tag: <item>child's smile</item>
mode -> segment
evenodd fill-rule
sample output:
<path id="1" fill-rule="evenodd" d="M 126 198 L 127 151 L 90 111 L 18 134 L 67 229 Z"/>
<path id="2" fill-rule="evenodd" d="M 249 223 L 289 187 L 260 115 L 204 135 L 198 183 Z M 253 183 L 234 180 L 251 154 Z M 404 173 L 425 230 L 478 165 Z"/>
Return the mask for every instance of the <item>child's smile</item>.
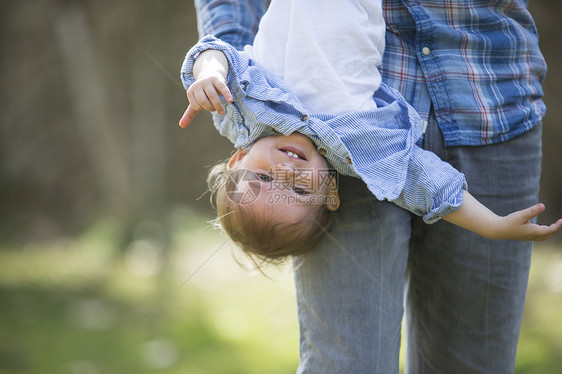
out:
<path id="1" fill-rule="evenodd" d="M 306 158 L 305 156 L 299 149 L 289 146 L 288 146 L 280 149 L 279 150 L 283 152 L 289 157 L 295 159 L 304 159 L 306 162 Z"/>

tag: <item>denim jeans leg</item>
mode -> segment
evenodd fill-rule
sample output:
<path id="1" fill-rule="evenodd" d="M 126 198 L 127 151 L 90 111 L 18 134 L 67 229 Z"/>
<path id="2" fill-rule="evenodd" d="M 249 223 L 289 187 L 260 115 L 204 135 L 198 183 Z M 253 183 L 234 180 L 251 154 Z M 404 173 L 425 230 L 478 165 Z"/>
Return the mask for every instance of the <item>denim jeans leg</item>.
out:
<path id="1" fill-rule="evenodd" d="M 294 259 L 298 314 L 300 329 L 300 365 L 297 373 L 316 374 L 394 374 L 398 373 L 398 362 L 403 311 L 404 274 L 407 262 L 410 231 L 410 214 L 391 203 L 377 201 L 358 178 L 341 177 L 339 185 L 341 205 L 336 214 L 336 220 L 329 233 L 325 234 L 318 248 L 311 253 Z"/>
<path id="2" fill-rule="evenodd" d="M 427 226 L 417 218 L 413 221 L 410 255 L 408 266 L 406 317 L 407 323 L 407 374 L 513 373 L 517 343 L 522 317 L 530 263 L 532 243 L 526 242 L 489 240 L 443 221 Z M 518 137 L 503 143 L 478 147 L 443 147 L 442 135 L 433 119 L 428 126 L 424 147 L 436 153 L 466 175 L 470 192 L 493 211 L 502 216 L 537 203 L 541 163 L 541 125 Z"/>

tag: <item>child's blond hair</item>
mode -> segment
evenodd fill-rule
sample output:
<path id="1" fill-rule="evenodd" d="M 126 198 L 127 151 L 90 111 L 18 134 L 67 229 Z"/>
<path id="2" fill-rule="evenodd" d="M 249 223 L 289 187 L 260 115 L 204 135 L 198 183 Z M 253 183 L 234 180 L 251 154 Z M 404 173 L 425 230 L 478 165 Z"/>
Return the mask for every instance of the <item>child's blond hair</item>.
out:
<path id="1" fill-rule="evenodd" d="M 302 255 L 312 250 L 319 241 L 324 231 L 330 226 L 332 215 L 325 205 L 319 205 L 315 213 L 298 222 L 287 224 L 276 223 L 272 220 L 257 214 L 256 210 L 252 208 L 252 204 L 240 204 L 229 198 L 229 193 L 236 188 L 236 183 L 229 183 L 231 174 L 227 167 L 228 161 L 224 161 L 211 168 L 207 180 L 208 187 L 211 193 L 211 202 L 215 207 L 218 216 L 215 221 L 230 238 L 236 244 L 252 259 L 268 263 L 278 263 L 284 261 L 287 257 Z"/>

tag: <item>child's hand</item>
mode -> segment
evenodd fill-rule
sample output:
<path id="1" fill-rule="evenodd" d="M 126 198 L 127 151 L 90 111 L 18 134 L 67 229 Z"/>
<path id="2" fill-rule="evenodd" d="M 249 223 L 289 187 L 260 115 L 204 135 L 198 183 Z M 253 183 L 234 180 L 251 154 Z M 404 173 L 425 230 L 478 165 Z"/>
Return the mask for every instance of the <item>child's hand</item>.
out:
<path id="1" fill-rule="evenodd" d="M 504 223 L 498 228 L 498 235 L 497 239 L 504 239 L 528 241 L 542 241 L 548 239 L 558 232 L 562 227 L 562 219 L 560 219 L 551 225 L 550 226 L 534 224 L 529 221 L 543 212 L 544 212 L 545 208 L 544 204 L 538 204 L 526 209 L 512 213 L 502 218 Z"/>
<path id="2" fill-rule="evenodd" d="M 184 128 L 187 127 L 201 110 L 206 110 L 212 112 L 216 110 L 220 115 L 224 115 L 224 109 L 219 97 L 221 93 L 228 102 L 232 102 L 232 96 L 223 77 L 218 76 L 212 76 L 200 79 L 199 79 L 188 89 L 187 96 L 189 103 L 188 107 L 180 120 L 179 125 Z"/>
<path id="3" fill-rule="evenodd" d="M 228 62 L 225 56 L 221 51 L 213 50 L 208 50 L 201 53 L 195 62 L 192 70 L 196 80 L 187 91 L 187 96 L 189 103 L 188 107 L 180 120 L 179 125 L 184 128 L 188 126 L 200 111 L 205 110 L 212 112 L 216 110 L 220 115 L 224 115 L 224 109 L 219 97 L 221 93 L 228 102 L 232 102 L 233 98 L 226 84 L 226 79 L 228 72 Z"/>
<path id="4" fill-rule="evenodd" d="M 548 239 L 558 232 L 562 227 L 562 218 L 549 226 L 533 224 L 530 220 L 545 211 L 545 206 L 542 204 L 537 204 L 528 208 L 510 214 L 504 217 L 501 217 L 495 214 L 482 204 L 467 191 L 464 191 L 463 202 L 461 206 L 455 211 L 444 216 L 443 219 L 449 222 L 474 232 L 489 239 L 498 239 L 528 241 L 542 241 Z"/>

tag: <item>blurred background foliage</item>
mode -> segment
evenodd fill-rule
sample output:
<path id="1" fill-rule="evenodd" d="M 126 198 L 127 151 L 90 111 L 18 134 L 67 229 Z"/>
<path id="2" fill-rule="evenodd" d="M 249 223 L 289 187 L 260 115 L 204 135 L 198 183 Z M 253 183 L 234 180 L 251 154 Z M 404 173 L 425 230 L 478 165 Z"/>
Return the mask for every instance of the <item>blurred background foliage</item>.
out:
<path id="1" fill-rule="evenodd" d="M 0 2 L 1 83 L 0 94 L 0 373 L 289 373 L 296 369 L 298 336 L 293 289 L 290 269 L 268 269 L 271 280 L 243 269 L 235 261 L 244 261 L 228 241 L 205 224 L 213 215 L 204 192 L 207 167 L 230 154 L 232 146 L 216 133 L 207 114 L 200 115 L 188 130 L 180 129 L 176 124 L 187 103 L 177 73 L 186 50 L 197 41 L 196 15 L 190 0 L 122 0 L 4 0 Z M 562 245 L 560 236 L 535 250 L 517 367 L 517 373 L 559 373 L 562 366 L 562 328 L 558 314 L 562 307 Z M 558 20 L 562 4 L 555 0 L 529 2 L 541 36 L 541 46 L 550 69 L 544 86 L 548 111 L 544 123 L 544 156 L 541 199 L 548 207 L 539 222 L 551 222 L 562 213 L 562 174 L 560 170 L 562 129 L 559 124 L 562 108 L 556 100 L 562 96 L 562 54 Z"/>

